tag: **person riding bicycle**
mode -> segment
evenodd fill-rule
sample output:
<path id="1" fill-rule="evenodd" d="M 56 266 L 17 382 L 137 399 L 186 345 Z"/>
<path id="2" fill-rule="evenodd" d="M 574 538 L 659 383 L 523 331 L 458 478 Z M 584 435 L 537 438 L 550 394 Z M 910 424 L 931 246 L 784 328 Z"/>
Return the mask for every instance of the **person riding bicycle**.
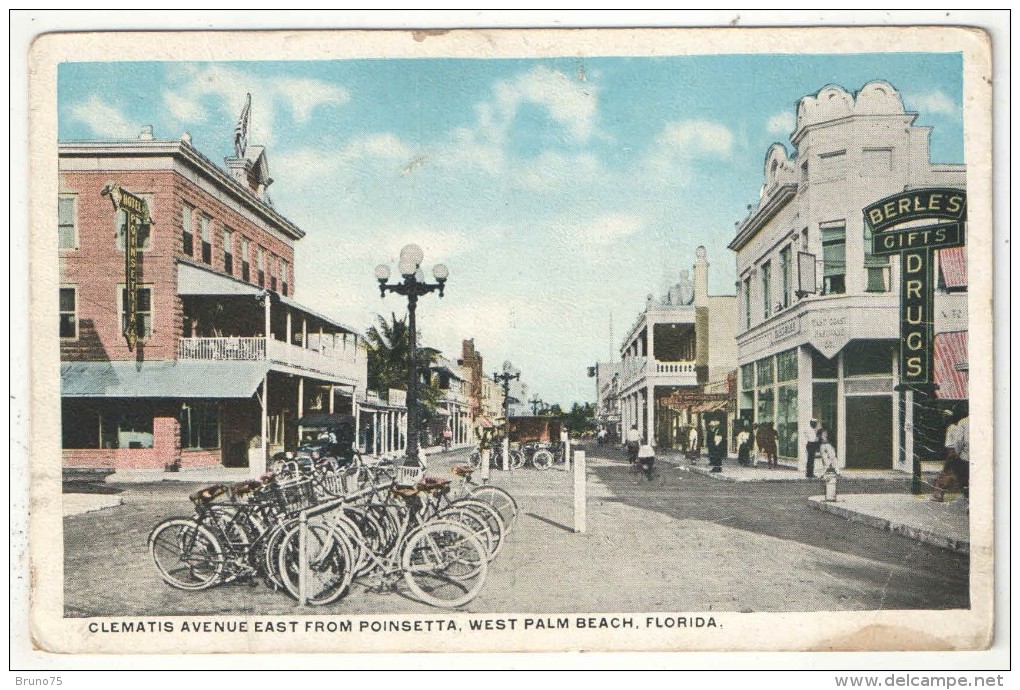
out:
<path id="1" fill-rule="evenodd" d="M 636 423 L 628 431 L 626 437 L 628 456 L 630 464 L 636 464 L 639 450 L 642 438 Z"/>
<path id="2" fill-rule="evenodd" d="M 442 438 L 442 443 L 444 451 L 450 450 L 452 439 L 452 431 L 449 427 L 445 427 L 443 431 Z"/>

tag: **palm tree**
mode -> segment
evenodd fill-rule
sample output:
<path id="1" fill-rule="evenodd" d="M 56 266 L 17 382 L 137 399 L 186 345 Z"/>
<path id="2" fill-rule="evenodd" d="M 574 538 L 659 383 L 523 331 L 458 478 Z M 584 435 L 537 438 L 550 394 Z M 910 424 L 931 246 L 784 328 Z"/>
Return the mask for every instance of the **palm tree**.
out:
<path id="1" fill-rule="evenodd" d="M 384 394 L 390 389 L 406 390 L 409 374 L 410 333 L 406 315 L 400 319 L 392 311 L 390 319 L 377 315 L 375 324 L 367 330 L 365 336 L 368 352 L 368 388 Z M 437 383 L 432 380 L 431 366 L 439 356 L 439 350 L 419 345 L 417 349 L 416 368 L 419 377 L 418 396 L 418 418 L 422 429 L 426 428 L 434 413 L 441 393 Z"/>

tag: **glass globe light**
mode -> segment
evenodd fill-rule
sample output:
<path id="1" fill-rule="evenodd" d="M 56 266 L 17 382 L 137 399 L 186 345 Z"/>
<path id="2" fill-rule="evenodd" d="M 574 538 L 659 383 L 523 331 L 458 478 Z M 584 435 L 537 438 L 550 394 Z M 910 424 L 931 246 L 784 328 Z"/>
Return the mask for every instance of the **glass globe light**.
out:
<path id="1" fill-rule="evenodd" d="M 406 277 L 414 274 L 417 269 L 417 264 L 406 258 L 402 258 L 399 263 L 398 268 L 401 275 Z"/>
<path id="2" fill-rule="evenodd" d="M 414 273 L 414 277 L 417 282 L 421 283 L 425 283 L 425 274 L 419 267 Z"/>
<path id="3" fill-rule="evenodd" d="M 389 278 L 391 274 L 391 271 L 388 265 L 383 264 L 379 264 L 375 269 L 375 278 L 381 282 L 386 282 Z"/>
<path id="4" fill-rule="evenodd" d="M 504 373 L 511 374 L 513 373 L 513 364 L 508 360 L 503 363 L 503 369 Z"/>
<path id="5" fill-rule="evenodd" d="M 416 267 L 420 265 L 423 260 L 424 256 L 423 250 L 416 244 L 408 244 L 403 247 L 400 252 L 400 262 L 403 263 L 406 259 L 414 263 Z"/>
<path id="6" fill-rule="evenodd" d="M 445 264 L 437 264 L 433 269 L 433 275 L 436 280 L 441 283 L 446 281 L 449 276 L 449 271 Z"/>

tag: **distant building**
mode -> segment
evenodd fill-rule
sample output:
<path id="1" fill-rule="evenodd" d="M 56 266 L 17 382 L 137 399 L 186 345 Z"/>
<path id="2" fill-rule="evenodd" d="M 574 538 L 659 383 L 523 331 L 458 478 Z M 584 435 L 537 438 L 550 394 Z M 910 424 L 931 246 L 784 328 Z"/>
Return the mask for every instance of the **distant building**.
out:
<path id="1" fill-rule="evenodd" d="M 463 377 L 463 368 L 445 357 L 440 356 L 432 367 L 432 374 L 441 391 L 437 413 L 429 429 L 431 443 L 438 444 L 442 442 L 443 430 L 448 428 L 451 432 L 451 442 L 454 447 L 472 442 L 470 407 L 470 382 Z"/>
<path id="2" fill-rule="evenodd" d="M 894 193 L 931 186 L 965 188 L 965 166 L 929 162 L 929 128 L 913 125 L 918 113 L 905 112 L 899 93 L 888 83 L 875 80 L 854 94 L 832 85 L 799 101 L 791 156 L 782 144 L 773 144 L 766 154 L 760 201 L 739 224 L 730 248 L 736 251 L 739 293 L 739 415 L 750 421 L 775 425 L 780 460 L 805 468 L 806 452 L 802 433 L 815 417 L 829 430 L 841 467 L 909 470 L 914 444 L 933 460 L 941 449 L 943 428 L 937 405 L 965 409 L 967 396 L 967 342 L 966 254 L 963 248 L 937 251 L 935 329 L 937 396 L 924 418 L 915 418 L 911 394 L 898 390 L 899 310 L 899 258 L 871 255 L 862 208 Z"/>
<path id="3" fill-rule="evenodd" d="M 107 466 L 115 468 L 170 468 L 223 465 L 250 468 L 253 475 L 264 470 L 268 453 L 296 444 L 302 431 L 298 420 L 310 412 L 355 413 L 366 392 L 366 354 L 357 331 L 294 301 L 296 278 L 294 245 L 305 233 L 273 208 L 266 191 L 271 182 L 265 149 L 252 146 L 236 148 L 223 169 L 194 149 L 189 138 L 157 141 L 148 127 L 136 141 L 68 141 L 59 143 L 59 237 L 62 448 L 64 466 Z M 123 215 L 102 192 L 110 182 L 146 200 L 152 222 L 139 243 L 140 286 L 137 291 L 137 344 L 130 350 L 123 334 L 127 317 Z"/>
<path id="4" fill-rule="evenodd" d="M 599 428 L 606 430 L 608 438 L 613 441 L 619 441 L 622 437 L 619 392 L 621 362 L 600 362 L 595 365 L 596 405 L 596 423 Z"/>
<path id="5" fill-rule="evenodd" d="M 681 280 L 659 300 L 649 295 L 644 309 L 626 336 L 621 347 L 618 392 L 623 431 L 636 424 L 646 442 L 663 447 L 684 446 L 689 425 L 702 426 L 711 414 L 725 422 L 733 413 L 724 395 L 706 395 L 705 384 L 725 380 L 736 365 L 735 328 L 735 296 L 709 296 L 707 251 L 698 246 L 692 281 L 685 270 L 681 275 Z"/>

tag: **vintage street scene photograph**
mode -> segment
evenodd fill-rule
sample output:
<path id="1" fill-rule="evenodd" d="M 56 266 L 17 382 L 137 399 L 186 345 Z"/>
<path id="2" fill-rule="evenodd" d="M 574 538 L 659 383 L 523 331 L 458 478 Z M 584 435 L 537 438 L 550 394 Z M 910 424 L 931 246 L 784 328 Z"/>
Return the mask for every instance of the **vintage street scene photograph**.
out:
<path id="1" fill-rule="evenodd" d="M 950 31 L 940 40 L 831 41 L 819 33 L 770 44 L 657 32 L 632 38 L 611 30 L 574 48 L 570 34 L 507 48 L 503 36 L 335 36 L 290 52 L 282 38 L 247 51 L 243 34 L 223 38 L 222 52 L 173 44 L 163 57 L 141 51 L 104 59 L 97 47 L 61 53 L 61 35 L 39 47 L 54 79 L 42 191 L 54 201 L 34 285 L 50 286 L 38 317 L 54 355 L 33 362 L 33 375 L 49 378 L 52 452 L 32 459 L 55 486 L 47 557 L 58 564 L 45 606 L 85 650 L 213 634 L 335 651 L 433 646 L 534 648 L 532 642 L 562 636 L 556 647 L 638 648 L 983 648 L 991 636 L 991 403 L 970 427 L 974 380 L 990 386 L 990 307 L 974 305 L 990 301 L 990 158 L 971 137 L 990 117 L 967 109 L 981 37 Z M 868 634 L 838 622 L 857 612 L 872 615 Z M 822 614 L 836 621 L 828 638 L 805 623 Z M 970 454 L 977 433 L 986 452 Z"/>

